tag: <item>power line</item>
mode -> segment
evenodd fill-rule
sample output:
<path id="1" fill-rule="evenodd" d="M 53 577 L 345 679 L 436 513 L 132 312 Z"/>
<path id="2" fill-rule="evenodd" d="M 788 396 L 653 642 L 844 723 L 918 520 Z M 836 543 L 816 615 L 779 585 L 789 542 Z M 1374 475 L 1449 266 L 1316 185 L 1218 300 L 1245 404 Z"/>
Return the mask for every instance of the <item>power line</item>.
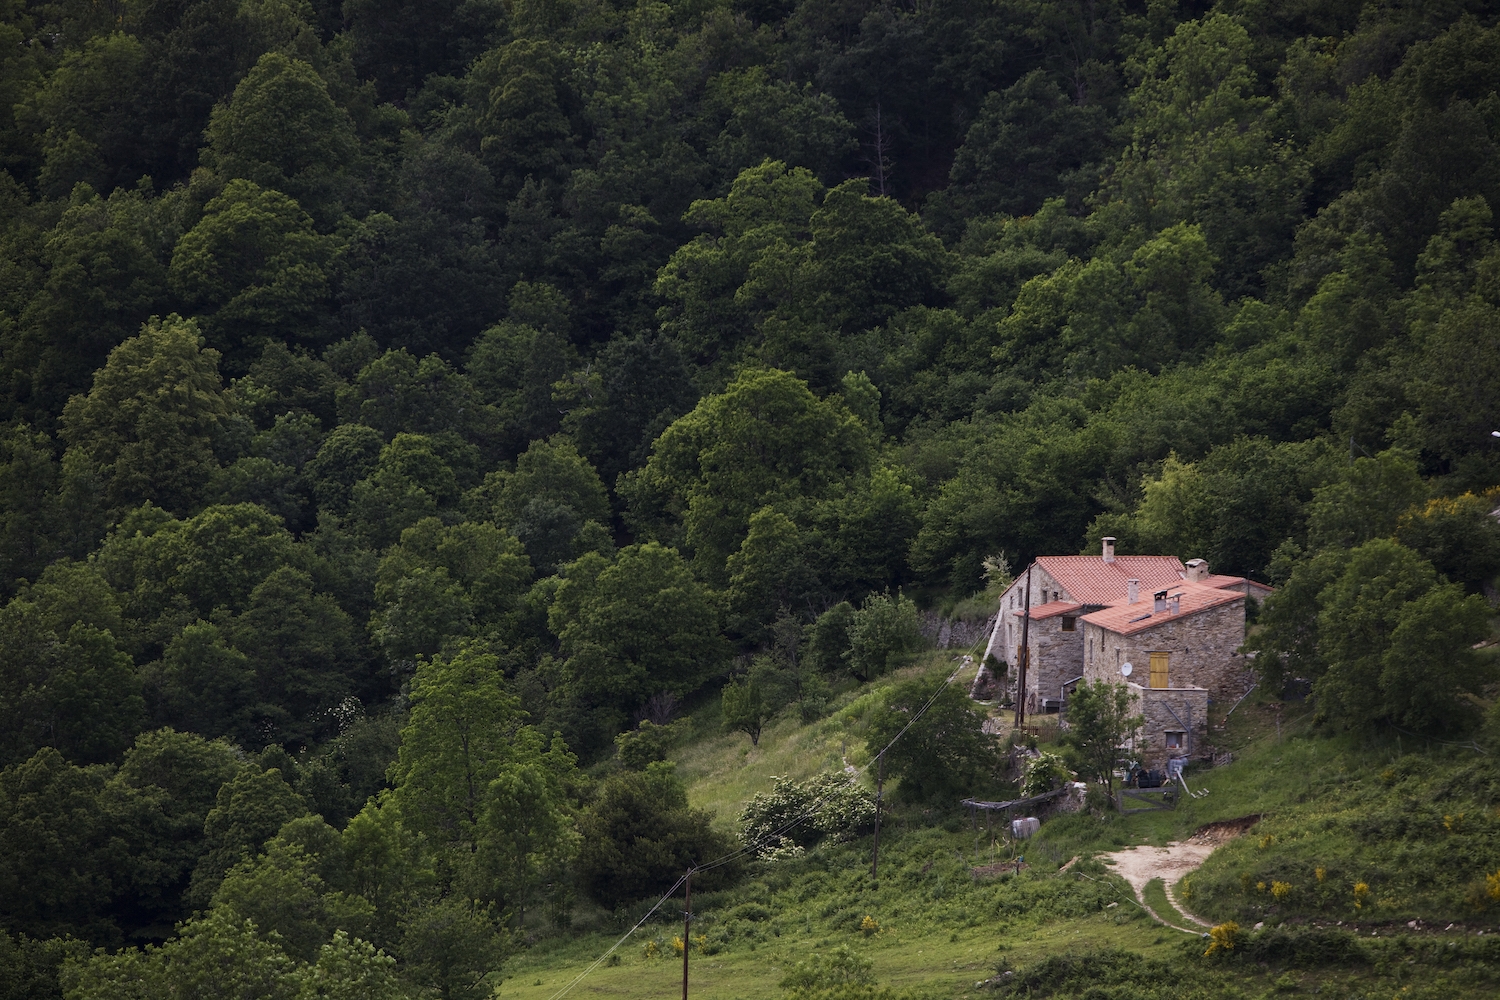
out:
<path id="1" fill-rule="evenodd" d="M 640 920 L 595 961 L 552 996 L 549 1000 L 557 1000 L 566 994 L 602 963 L 639 929 L 661 906 L 664 902 L 675 894 L 676 889 L 684 883 L 686 876 L 682 876 L 640 919 Z M 688 946 L 686 940 L 683 945 Z"/>
<path id="2" fill-rule="evenodd" d="M 551 996 L 548 1000 L 560 1000 L 590 974 L 643 926 L 693 873 L 709 871 L 730 863 L 749 853 L 754 852 L 774 837 L 778 838 L 815 816 L 819 807 L 834 793 L 830 790 L 815 800 L 799 815 L 777 828 L 764 834 L 753 842 L 712 861 L 694 867 L 676 881 L 636 923 L 608 949 L 572 980 Z M 872 763 L 880 761 L 888 750 L 919 720 L 966 665 L 962 661 L 902 728 L 872 759 Z M 685 950 L 691 946 L 690 940 L 685 938 L 683 944 Z M 864 769 L 856 769 L 855 777 L 869 768 L 867 764 Z"/>

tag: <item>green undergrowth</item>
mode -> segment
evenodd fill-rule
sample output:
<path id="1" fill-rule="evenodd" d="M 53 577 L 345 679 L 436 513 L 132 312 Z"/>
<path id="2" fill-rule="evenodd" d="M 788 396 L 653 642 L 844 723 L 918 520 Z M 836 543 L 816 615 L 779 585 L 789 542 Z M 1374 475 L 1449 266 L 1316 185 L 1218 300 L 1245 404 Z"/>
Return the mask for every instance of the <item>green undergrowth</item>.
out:
<path id="1" fill-rule="evenodd" d="M 717 825 L 726 830 L 734 829 L 741 809 L 756 793 L 769 791 L 777 774 L 800 781 L 826 771 L 852 766 L 862 768 L 870 762 L 864 744 L 867 722 L 885 688 L 913 677 L 930 680 L 935 689 L 957 666 L 950 652 L 928 652 L 911 665 L 871 683 L 846 690 L 836 695 L 825 717 L 804 724 L 795 705 L 786 708 L 765 726 L 755 746 L 743 733 L 722 733 L 717 701 L 705 704 L 692 714 L 691 726 L 696 738 L 673 754 L 679 774 L 688 784 L 690 804 L 713 813 Z"/>
<path id="2" fill-rule="evenodd" d="M 1220 848 L 1182 887 L 1184 902 L 1206 917 L 1247 923 L 1300 919 L 1370 923 L 1495 924 L 1500 907 L 1500 761 L 1471 749 L 1382 741 L 1373 745 L 1348 738 L 1324 739 L 1313 736 L 1292 741 L 1263 763 L 1263 782 L 1286 785 L 1290 802 L 1268 814 L 1250 833 Z"/>
<path id="3" fill-rule="evenodd" d="M 1244 937 L 1234 950 L 1205 957 L 1202 939 L 1180 939 L 1169 955 L 1161 956 L 1114 948 L 1062 951 L 998 978 L 993 995 L 1000 997 L 1070 1000 L 1251 1000 L 1294 995 L 1332 997 L 1341 1000 L 1427 1000 L 1492 996 L 1500 982 L 1500 940 L 1425 941 L 1411 938 L 1368 940 L 1341 929 L 1269 930 Z"/>
<path id="4" fill-rule="evenodd" d="M 1491 837 L 1500 772 L 1473 750 L 1323 734 L 1302 706 L 1251 702 L 1215 722 L 1214 743 L 1236 756 L 1229 766 L 1188 771 L 1188 785 L 1201 796 L 1181 799 L 1175 810 L 1122 815 L 1090 811 L 1048 819 L 1033 840 L 1011 845 L 1000 828 L 951 808 L 889 805 L 882 830 L 879 881 L 870 878 L 871 838 L 824 843 L 800 858 L 752 863 L 739 883 L 721 892 L 695 894 L 690 996 L 711 998 L 782 997 L 781 980 L 797 962 L 844 945 L 871 961 L 876 983 L 909 998 L 1016 996 L 1128 1000 L 1271 997 L 1297 993 L 1350 1000 L 1490 997 L 1500 992 L 1500 937 L 1476 934 L 1488 916 L 1466 901 L 1476 874 L 1500 865 Z M 695 805 L 712 810 L 720 827 L 733 828 L 741 806 L 781 773 L 802 779 L 830 768 L 865 764 L 862 729 L 882 687 L 911 675 L 939 681 L 954 667 L 951 656 L 933 654 L 894 677 L 844 692 L 824 718 L 805 724 L 790 711 L 773 721 L 753 750 L 744 735 L 720 735 L 707 707 L 693 713 L 695 737 L 673 754 Z M 1248 832 L 1220 848 L 1203 868 L 1178 886 L 1179 897 L 1200 917 L 1239 922 L 1234 948 L 1205 955 L 1209 941 L 1153 922 L 1097 854 L 1133 845 L 1180 841 L 1208 824 L 1258 818 Z M 680 991 L 681 896 L 667 901 L 577 986 L 574 996 L 656 997 Z M 599 958 L 655 901 L 647 901 L 613 914 L 597 913 L 571 933 L 545 937 L 509 963 L 498 996 L 546 1000 Z M 1370 885 L 1368 913 L 1348 913 L 1332 890 L 1326 905 L 1307 887 L 1322 866 L 1326 885 L 1361 877 Z M 1164 918 L 1191 929 L 1156 882 L 1147 897 Z M 1466 928 L 1443 933 L 1449 913 L 1465 914 Z M 1269 894 L 1276 880 L 1294 886 L 1278 904 Z M 1027 863 L 1019 874 L 996 869 L 1020 854 Z M 1242 875 L 1247 871 L 1268 890 L 1244 892 Z M 1424 921 L 1416 933 L 1402 925 L 1410 918 Z M 1374 916 L 1385 925 L 1369 936 Z M 1401 905 L 1381 906 L 1390 893 Z"/>
<path id="5" fill-rule="evenodd" d="M 822 846 L 799 859 L 755 864 L 738 886 L 722 892 L 694 895 L 693 995 L 709 997 L 779 997 L 778 983 L 789 967 L 821 951 L 846 945 L 872 960 L 877 981 L 918 997 L 953 997 L 994 976 L 1001 962 L 1044 958 L 1054 936 L 1082 935 L 1117 946 L 1159 950 L 1170 942 L 1139 908 L 1123 904 L 1122 889 L 1097 862 L 1083 862 L 1059 877 L 1053 869 L 1037 866 L 1016 874 L 976 875 L 973 868 L 992 863 L 988 844 L 977 844 L 967 825 L 953 816 L 928 827 L 917 810 L 895 816 L 882 834 L 879 880 L 871 879 L 870 837 Z M 597 995 L 659 996 L 680 978 L 681 896 L 666 905 L 586 980 Z M 510 964 L 501 996 L 547 997 L 612 944 L 608 932 L 577 939 L 545 941 Z M 616 915 L 621 932 L 639 918 L 649 903 Z"/>

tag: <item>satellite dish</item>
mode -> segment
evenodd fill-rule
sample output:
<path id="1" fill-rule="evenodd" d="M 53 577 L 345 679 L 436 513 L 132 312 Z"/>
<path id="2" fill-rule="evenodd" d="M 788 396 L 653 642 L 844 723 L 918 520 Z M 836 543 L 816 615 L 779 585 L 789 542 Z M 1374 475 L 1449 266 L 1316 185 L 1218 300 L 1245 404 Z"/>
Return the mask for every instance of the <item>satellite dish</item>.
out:
<path id="1" fill-rule="evenodd" d="M 1132 664 L 1126 661 L 1120 668 L 1123 676 L 1128 677 L 1132 674 L 1133 668 Z"/>

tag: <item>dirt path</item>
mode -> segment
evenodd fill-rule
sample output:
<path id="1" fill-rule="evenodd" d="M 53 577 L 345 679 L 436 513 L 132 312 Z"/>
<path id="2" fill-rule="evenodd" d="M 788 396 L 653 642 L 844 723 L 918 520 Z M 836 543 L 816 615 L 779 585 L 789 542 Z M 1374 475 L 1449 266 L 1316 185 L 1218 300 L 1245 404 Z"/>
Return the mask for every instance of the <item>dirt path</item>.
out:
<path id="1" fill-rule="evenodd" d="M 1175 929 L 1195 935 L 1212 926 L 1186 909 L 1175 892 L 1175 886 L 1185 876 L 1200 866 L 1217 847 L 1242 833 L 1259 820 L 1260 816 L 1248 816 L 1235 820 L 1211 824 L 1202 828 L 1186 841 L 1169 843 L 1166 847 L 1139 846 L 1099 856 L 1130 885 L 1138 901 L 1157 921 Z M 1184 917 L 1196 924 L 1197 928 L 1180 927 L 1152 909 L 1144 898 L 1144 888 L 1155 878 L 1162 878 L 1168 900 Z"/>
<path id="2" fill-rule="evenodd" d="M 1165 915 L 1157 912 L 1146 901 L 1144 891 L 1147 884 L 1154 879 L 1160 878 L 1167 887 L 1168 898 L 1187 918 L 1204 927 L 1211 926 L 1183 909 L 1171 888 L 1175 882 L 1200 866 L 1212 852 L 1216 845 L 1195 844 L 1190 841 L 1186 843 L 1173 842 L 1164 847 L 1139 846 L 1103 855 L 1100 859 L 1113 866 L 1115 873 L 1121 876 L 1131 887 L 1138 901 L 1158 922 L 1186 933 L 1198 934 L 1202 931 L 1179 926 Z"/>

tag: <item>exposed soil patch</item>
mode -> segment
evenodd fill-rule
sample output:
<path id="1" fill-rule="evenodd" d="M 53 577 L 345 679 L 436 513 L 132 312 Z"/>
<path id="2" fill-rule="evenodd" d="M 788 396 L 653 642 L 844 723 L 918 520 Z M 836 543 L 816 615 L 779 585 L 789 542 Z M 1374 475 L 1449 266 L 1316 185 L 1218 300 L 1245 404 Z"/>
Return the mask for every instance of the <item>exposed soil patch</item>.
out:
<path id="1" fill-rule="evenodd" d="M 1217 847 L 1242 834 L 1262 818 L 1258 814 L 1204 825 L 1184 842 L 1173 842 L 1164 847 L 1138 846 L 1100 856 L 1130 885 L 1138 900 L 1159 921 L 1170 926 L 1176 926 L 1149 908 L 1144 899 L 1144 888 L 1152 879 L 1161 878 L 1168 898 L 1185 917 L 1202 927 L 1212 926 L 1188 912 L 1174 892 L 1174 886 L 1182 878 L 1200 866 Z M 1198 933 L 1194 929 L 1177 927 L 1185 932 Z"/>
<path id="2" fill-rule="evenodd" d="M 1218 845 L 1190 842 L 1172 842 L 1165 847 L 1138 846 L 1103 855 L 1102 859 L 1113 865 L 1113 870 L 1128 882 L 1138 895 L 1151 879 L 1160 878 L 1167 884 L 1172 884 L 1201 865 Z"/>
<path id="3" fill-rule="evenodd" d="M 1189 838 L 1188 842 L 1198 844 L 1220 845 L 1241 835 L 1262 818 L 1260 814 L 1253 814 L 1241 818 L 1208 824 L 1200 828 Z"/>

